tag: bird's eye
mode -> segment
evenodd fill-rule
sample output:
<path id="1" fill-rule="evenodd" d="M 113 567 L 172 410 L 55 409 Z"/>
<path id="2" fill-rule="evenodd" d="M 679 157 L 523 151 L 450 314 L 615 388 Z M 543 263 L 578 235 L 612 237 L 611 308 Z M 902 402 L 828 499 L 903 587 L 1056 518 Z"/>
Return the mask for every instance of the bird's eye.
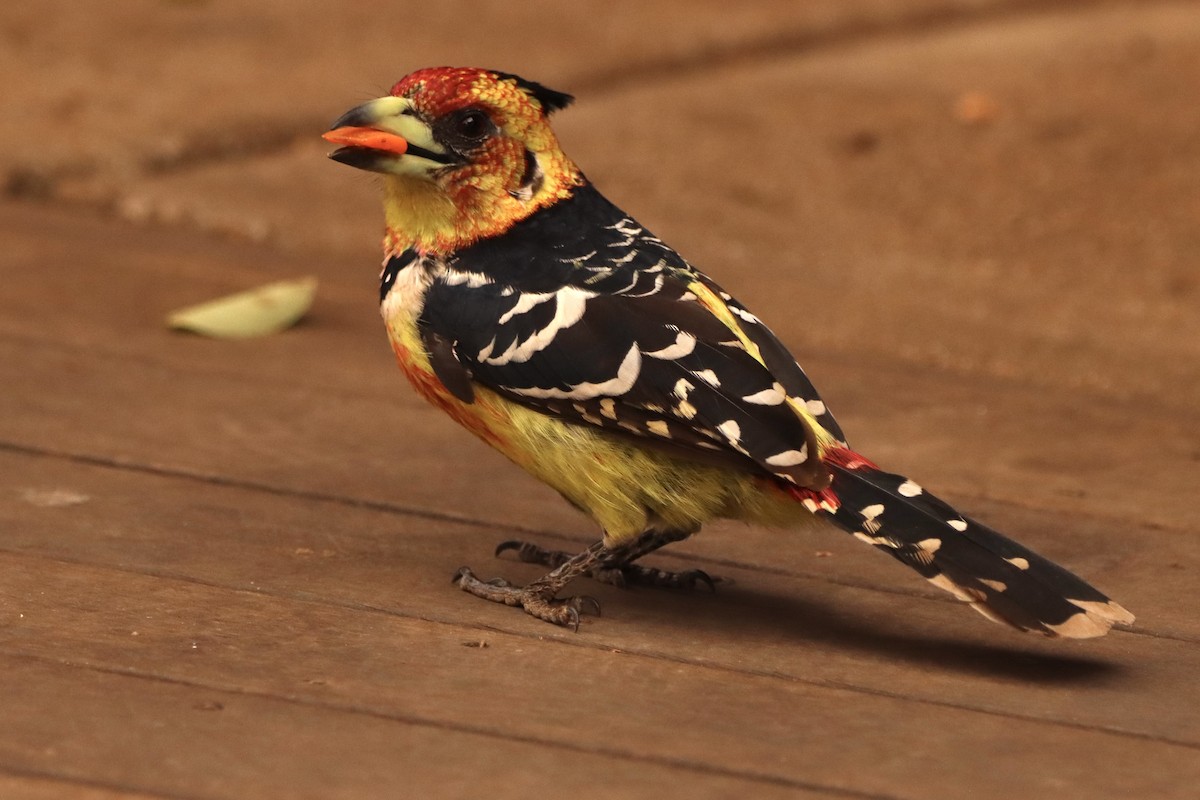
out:
<path id="1" fill-rule="evenodd" d="M 456 133 L 465 139 L 472 140 L 480 139 L 489 132 L 490 121 L 484 112 L 477 110 L 469 110 L 457 118 L 455 125 Z"/>

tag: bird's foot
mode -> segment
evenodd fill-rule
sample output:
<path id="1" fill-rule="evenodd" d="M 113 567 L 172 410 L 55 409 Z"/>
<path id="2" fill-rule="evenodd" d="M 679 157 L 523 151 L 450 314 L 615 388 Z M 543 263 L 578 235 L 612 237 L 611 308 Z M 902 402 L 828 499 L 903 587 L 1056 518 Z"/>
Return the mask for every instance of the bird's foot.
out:
<path id="1" fill-rule="evenodd" d="M 490 601 L 521 608 L 527 613 L 539 619 L 578 631 L 581 614 L 590 611 L 599 617 L 601 607 L 595 598 L 583 595 L 560 599 L 554 597 L 559 587 L 544 581 L 536 581 L 524 587 L 515 586 L 501 578 L 484 581 L 479 580 L 467 567 L 460 567 L 451 581 L 466 592 Z"/>
<path id="2" fill-rule="evenodd" d="M 702 585 L 712 592 L 716 592 L 716 584 L 725 580 L 719 576 L 711 576 L 702 570 L 696 569 L 677 571 L 669 571 L 637 564 L 625 564 L 611 568 L 599 570 L 592 577 L 603 582 L 623 587 L 642 586 L 646 587 L 674 589 L 691 591 Z"/>
<path id="3" fill-rule="evenodd" d="M 611 558 L 602 560 L 583 574 L 599 582 L 623 588 L 638 586 L 691 590 L 702 584 L 715 593 L 716 584 L 725 581 L 720 577 L 714 577 L 699 569 L 674 572 L 619 560 L 620 550 Z M 573 556 L 565 551 L 547 550 L 534 543 L 516 540 L 503 542 L 495 549 L 495 556 L 513 549 L 520 561 L 556 568 L 570 560 Z"/>
<path id="4" fill-rule="evenodd" d="M 522 562 L 540 565 L 553 569 L 558 567 L 572 558 L 572 554 L 562 550 L 549 550 L 541 547 L 535 543 L 517 540 L 508 540 L 497 545 L 494 551 L 494 556 L 498 556 L 507 551 L 515 551 L 518 559 Z"/>

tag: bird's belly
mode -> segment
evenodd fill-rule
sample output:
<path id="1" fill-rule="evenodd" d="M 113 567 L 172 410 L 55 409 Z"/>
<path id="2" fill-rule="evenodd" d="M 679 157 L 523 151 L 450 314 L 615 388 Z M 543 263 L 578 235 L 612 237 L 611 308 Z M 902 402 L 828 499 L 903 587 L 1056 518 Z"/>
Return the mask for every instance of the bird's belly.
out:
<path id="1" fill-rule="evenodd" d="M 464 403 L 449 392 L 435 375 L 418 333 L 414 317 L 403 313 L 385 314 L 390 342 L 405 375 L 421 396 L 535 477 L 558 491 L 566 500 L 593 518 L 604 529 L 606 542 L 612 546 L 630 540 L 649 528 L 692 531 L 713 518 L 730 517 L 777 525 L 791 523 L 808 514 L 770 479 L 732 468 L 704 464 L 641 446 L 634 440 L 585 425 L 569 423 L 509 400 L 476 383 L 474 403 Z"/>
<path id="2" fill-rule="evenodd" d="M 618 545 L 649 529 L 692 531 L 715 517 L 745 518 L 770 524 L 790 524 L 796 520 L 800 506 L 766 478 L 740 470 L 699 463 L 638 445 L 636 441 L 594 428 L 563 421 L 511 401 L 476 383 L 474 403 L 463 403 L 446 389 L 434 374 L 414 327 L 389 320 L 388 331 L 400 366 L 419 394 L 524 470 L 552 488 L 599 524 L 609 545 Z"/>

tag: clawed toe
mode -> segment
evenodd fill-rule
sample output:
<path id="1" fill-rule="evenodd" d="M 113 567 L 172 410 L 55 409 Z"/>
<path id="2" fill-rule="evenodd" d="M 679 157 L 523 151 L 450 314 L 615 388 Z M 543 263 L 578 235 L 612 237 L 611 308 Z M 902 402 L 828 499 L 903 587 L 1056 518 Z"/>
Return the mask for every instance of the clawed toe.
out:
<path id="1" fill-rule="evenodd" d="M 533 595 L 524 602 L 523 607 L 526 612 L 540 619 L 562 626 L 571 628 L 574 632 L 578 632 L 581 616 L 587 611 L 592 611 L 596 616 L 600 616 L 600 604 L 596 599 L 589 596 L 575 596 L 561 600 L 546 600 Z"/>
<path id="2" fill-rule="evenodd" d="M 452 582 L 465 591 L 478 597 L 510 606 L 519 607 L 536 618 L 578 631 L 581 615 L 588 612 L 600 616 L 600 604 L 596 598 L 585 595 L 574 596 L 566 599 L 556 599 L 545 589 L 534 584 L 524 587 L 516 587 L 501 577 L 482 582 L 466 567 L 461 567 L 453 576 Z"/>
<path id="3" fill-rule="evenodd" d="M 521 548 L 529 545 L 530 544 L 519 540 L 506 540 L 498 544 L 494 551 L 494 556 L 498 557 L 504 552 L 511 550 L 520 550 Z"/>
<path id="4" fill-rule="evenodd" d="M 644 534 L 634 542 L 611 548 L 599 541 L 577 554 L 548 550 L 530 542 L 511 540 L 500 542 L 495 549 L 496 557 L 513 550 L 520 561 L 551 567 L 551 572 L 524 587 L 514 585 L 502 578 L 481 581 L 466 567 L 459 568 L 451 581 L 468 593 L 490 601 L 521 608 L 533 617 L 578 631 L 582 614 L 590 613 L 600 616 L 600 602 L 595 598 L 584 594 L 559 600 L 556 596 L 572 579 L 584 576 L 621 587 L 636 585 L 691 590 L 702 584 L 712 592 L 723 579 L 713 577 L 699 569 L 671 572 L 632 562 L 666 544 L 686 538 L 688 532 L 650 532 Z"/>
<path id="5" fill-rule="evenodd" d="M 703 585 L 715 594 L 717 583 L 727 582 L 723 578 L 711 576 L 702 570 L 696 569 L 677 572 L 668 571 L 636 564 L 626 564 L 618 567 L 596 570 L 592 577 L 602 582 L 625 588 L 636 586 L 675 589 L 689 591 L 696 589 L 698 585 Z"/>
<path id="6" fill-rule="evenodd" d="M 697 569 L 678 574 L 683 583 L 682 587 L 690 590 L 696 588 L 696 584 L 700 583 L 706 586 L 712 594 L 716 592 L 716 583 L 726 580 L 718 576 L 714 577 L 702 570 Z"/>
<path id="7" fill-rule="evenodd" d="M 503 553 L 509 551 L 514 551 L 521 562 L 536 564 L 552 568 L 556 568 L 571 559 L 573 555 L 564 551 L 547 550 L 534 543 L 517 540 L 510 540 L 499 543 L 493 554 L 498 557 Z"/>
<path id="8" fill-rule="evenodd" d="M 569 598 L 577 607 L 580 612 L 589 611 L 596 616 L 601 616 L 601 605 L 598 599 L 589 595 L 580 595 Z"/>

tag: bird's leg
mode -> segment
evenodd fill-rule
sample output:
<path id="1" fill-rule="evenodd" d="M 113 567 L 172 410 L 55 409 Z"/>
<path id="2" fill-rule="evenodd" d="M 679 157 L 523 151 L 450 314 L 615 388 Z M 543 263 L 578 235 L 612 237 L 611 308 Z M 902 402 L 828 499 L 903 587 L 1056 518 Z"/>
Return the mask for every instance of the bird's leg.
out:
<path id="1" fill-rule="evenodd" d="M 713 577 L 698 569 L 674 572 L 632 563 L 668 544 L 685 539 L 695 531 L 666 531 L 650 530 L 643 533 L 636 539 L 622 546 L 608 550 L 607 554 L 583 574 L 601 582 L 624 588 L 637 585 L 691 590 L 699 583 L 713 589 L 722 579 Z M 556 568 L 573 557 L 565 551 L 547 550 L 534 543 L 522 541 L 505 541 L 496 548 L 496 555 L 513 549 L 521 561 Z"/>
<path id="2" fill-rule="evenodd" d="M 480 582 L 465 565 L 457 571 L 452 581 L 460 588 L 478 597 L 512 606 L 519 606 L 529 614 L 543 620 L 578 630 L 580 614 L 589 607 L 597 616 L 600 612 L 599 602 L 592 597 L 581 595 L 560 600 L 555 599 L 558 592 L 571 580 L 587 573 L 602 561 L 609 551 L 602 542 L 598 542 L 580 553 L 561 561 L 545 576 L 523 587 L 517 587 L 500 578 Z"/>

